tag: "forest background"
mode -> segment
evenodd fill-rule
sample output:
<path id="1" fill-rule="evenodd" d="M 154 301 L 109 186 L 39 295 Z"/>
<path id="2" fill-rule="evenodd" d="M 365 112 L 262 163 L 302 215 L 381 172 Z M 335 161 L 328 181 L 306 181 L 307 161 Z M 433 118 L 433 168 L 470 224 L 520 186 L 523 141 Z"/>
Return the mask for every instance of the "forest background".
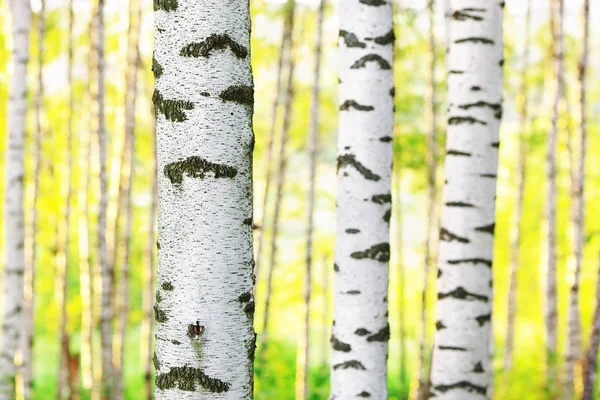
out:
<path id="1" fill-rule="evenodd" d="M 542 224 L 545 199 L 545 143 L 550 127 L 554 85 L 548 1 L 533 0 L 529 62 L 523 58 L 526 1 L 508 0 L 505 15 L 505 100 L 501 136 L 494 263 L 495 398 L 504 399 L 540 399 L 544 398 L 545 355 L 544 346 L 542 255 L 544 250 Z M 90 96 L 90 23 L 93 1 L 74 0 L 74 108 L 69 110 L 67 0 L 46 0 L 46 34 L 40 39 L 35 28 L 41 5 L 40 0 L 32 0 L 34 16 L 28 86 L 29 111 L 27 147 L 31 149 L 35 122 L 33 111 L 39 65 L 36 55 L 42 42 L 44 91 L 42 119 L 43 130 L 38 207 L 36 298 L 34 348 L 35 399 L 45 399 L 56 390 L 60 348 L 57 258 L 57 229 L 63 214 L 65 198 L 60 189 L 68 156 L 66 125 L 72 111 L 75 137 L 70 154 L 76 161 L 80 150 L 79 133 L 93 127 Z M 390 399 L 403 399 L 416 383 L 425 238 L 430 233 L 436 250 L 437 232 L 426 232 L 426 106 L 429 77 L 425 66 L 430 58 L 426 1 L 395 1 L 395 77 L 396 83 L 394 213 L 391 227 L 393 256 L 391 261 L 389 387 Z M 271 305 L 269 346 L 265 362 L 256 365 L 256 399 L 294 399 L 297 356 L 301 341 L 307 193 L 308 187 L 308 142 L 317 10 L 317 0 L 299 0 L 294 45 L 297 60 L 286 178 L 278 241 L 280 250 Z M 337 106 L 337 2 L 327 1 L 325 12 L 320 104 L 319 152 L 310 337 L 310 399 L 328 398 L 328 360 L 331 317 L 335 215 Z M 151 267 L 147 246 L 151 225 L 154 122 L 152 112 L 152 3 L 144 0 L 139 47 L 141 62 L 138 76 L 132 197 L 133 225 L 131 256 L 128 327 L 123 350 L 125 393 L 128 399 L 140 399 L 144 391 L 144 362 L 147 346 L 141 334 L 144 282 Z M 565 76 L 567 100 L 561 104 L 558 158 L 558 251 L 559 351 L 564 355 L 573 250 L 571 227 L 571 155 L 568 149 L 579 122 L 576 110 L 579 99 L 577 70 L 581 50 L 582 0 L 565 1 Z M 593 311 L 600 244 L 600 170 L 597 156 L 600 152 L 600 2 L 592 1 L 588 85 L 589 134 L 586 185 L 586 241 L 580 291 L 584 349 L 588 346 Z M 255 83 L 255 221 L 261 221 L 267 148 L 284 11 L 283 0 L 253 0 L 252 59 Z M 118 144 L 124 136 L 124 110 L 128 20 L 128 2 L 110 0 L 106 2 L 106 125 L 109 141 L 109 165 L 121 156 Z M 520 91 L 523 78 L 528 83 L 529 115 L 525 135 L 527 178 L 523 211 L 514 364 L 509 374 L 501 369 L 506 332 L 511 223 L 516 201 L 519 128 L 518 108 L 525 96 Z M 68 259 L 67 326 L 70 353 L 80 354 L 82 313 L 87 312 L 81 305 L 77 210 L 83 209 L 77 197 L 72 195 Z M 445 119 L 445 34 L 442 1 L 436 3 L 435 30 L 438 62 L 436 74 L 438 166 L 442 166 Z M 0 0 L 0 153 L 4 155 L 11 43 L 8 2 Z M 98 160 L 92 144 L 89 199 L 90 258 L 93 269 L 97 273 L 96 238 L 98 202 Z M 255 324 L 259 333 L 264 315 L 266 273 L 257 285 L 257 308 Z M 33 159 L 27 151 L 26 189 L 33 183 Z M 428 307 L 428 341 L 434 334 L 434 306 Z M 75 188 L 84 169 L 75 161 L 71 178 Z M 99 330 L 95 328 L 93 340 L 95 362 L 99 362 Z M 32 199 L 30 190 L 26 192 L 27 221 L 31 221 Z M 438 195 L 443 181 L 442 167 L 438 167 Z M 267 215 L 269 220 L 275 194 L 272 190 Z M 435 290 L 429 290 L 429 305 L 435 303 Z M 269 222 L 264 228 L 268 245 L 271 232 Z M 91 393 L 84 386 L 80 398 L 87 399 Z M 435 272 L 431 271 L 430 284 L 434 289 Z M 527 61 L 527 74 L 519 73 Z"/>

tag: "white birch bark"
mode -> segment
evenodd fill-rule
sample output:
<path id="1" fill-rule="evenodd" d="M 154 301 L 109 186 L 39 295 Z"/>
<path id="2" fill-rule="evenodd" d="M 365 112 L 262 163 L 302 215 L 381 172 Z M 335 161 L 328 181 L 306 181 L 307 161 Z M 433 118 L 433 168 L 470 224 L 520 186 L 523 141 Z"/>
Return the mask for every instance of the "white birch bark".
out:
<path id="1" fill-rule="evenodd" d="M 27 65 L 29 57 L 29 38 L 31 27 L 31 8 L 28 0 L 10 0 L 12 20 L 13 50 L 12 54 L 13 74 L 9 91 L 8 120 L 8 139 L 5 156 L 4 217 L 3 221 L 4 233 L 4 314 L 2 328 L 2 346 L 0 354 L 0 400 L 11 400 L 15 394 L 16 354 L 21 344 L 25 322 L 23 310 L 24 306 L 24 275 L 25 263 L 24 242 L 25 238 L 24 223 L 24 145 L 27 109 L 26 90 Z"/>
<path id="2" fill-rule="evenodd" d="M 510 272 L 507 311 L 507 323 L 506 340 L 503 364 L 503 369 L 507 371 L 512 368 L 513 353 L 517 304 L 518 273 L 520 264 L 521 226 L 526 178 L 526 165 L 527 147 L 525 141 L 529 115 L 528 114 L 528 89 L 527 72 L 529 68 L 530 40 L 530 27 L 532 7 L 531 0 L 528 0 L 525 27 L 525 35 L 523 51 L 523 64 L 521 72 L 521 101 L 519 113 L 519 117 L 520 121 L 519 126 L 517 172 L 516 170 L 517 182 L 517 195 L 511 229 L 510 248 Z"/>
<path id="3" fill-rule="evenodd" d="M 587 358 L 587 365 L 584 371 L 584 389 L 582 397 L 582 400 L 594 400 L 595 385 L 597 378 L 597 372 L 598 352 L 600 345 L 600 263 L 596 290 L 596 306 L 593 319 L 589 348 Z M 586 11 L 589 16 L 589 1 L 587 0 L 585 2 Z"/>
<path id="4" fill-rule="evenodd" d="M 391 0 L 347 0 L 339 10 L 340 31 L 339 46 L 339 103 L 337 229 L 335 250 L 334 311 L 331 369 L 331 399 L 346 399 L 360 397 L 387 399 L 387 361 L 389 332 L 387 301 L 390 251 L 389 238 L 389 223 L 391 215 L 391 186 L 394 84 L 393 79 L 393 50 L 394 38 Z"/>
<path id="5" fill-rule="evenodd" d="M 437 288 L 437 317 L 429 398 L 456 400 L 486 399 L 491 382 L 490 335 L 492 307 L 492 268 L 495 215 L 494 213 L 499 142 L 499 129 L 502 110 L 502 70 L 503 60 L 502 27 L 504 2 L 490 2 L 482 0 L 452 0 L 450 38 L 448 60 L 448 85 L 449 101 L 447 147 L 445 166 L 446 183 L 443 194 Z"/>
<path id="6" fill-rule="evenodd" d="M 155 387 L 155 399 L 251 399 L 253 390 L 253 362 L 255 343 L 253 328 L 254 301 L 252 293 L 253 248 L 252 241 L 252 159 L 254 140 L 252 129 L 253 88 L 250 64 L 250 21 L 248 0 L 221 1 L 217 0 L 155 0 L 155 46 L 153 66 L 157 85 L 153 97 L 157 118 L 157 139 L 159 203 L 158 274 L 155 310 L 157 325 L 154 363 L 157 371 Z"/>

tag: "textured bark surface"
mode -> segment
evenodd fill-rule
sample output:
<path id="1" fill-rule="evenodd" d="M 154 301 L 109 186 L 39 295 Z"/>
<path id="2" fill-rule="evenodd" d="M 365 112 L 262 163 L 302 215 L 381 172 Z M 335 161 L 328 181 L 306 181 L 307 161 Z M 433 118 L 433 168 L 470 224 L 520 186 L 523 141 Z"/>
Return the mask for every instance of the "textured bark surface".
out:
<path id="1" fill-rule="evenodd" d="M 521 72 L 521 103 L 519 107 L 519 120 L 518 155 L 516 175 L 517 179 L 517 195 L 510 236 L 510 271 L 507 312 L 508 316 L 503 366 L 504 370 L 510 370 L 512 366 L 515 329 L 515 322 L 517 310 L 517 300 L 518 274 L 520 262 L 521 228 L 526 178 L 526 158 L 528 149 L 526 143 L 526 132 L 528 125 L 528 83 L 526 78 L 529 67 L 530 41 L 530 27 L 532 7 L 531 0 L 528 0 L 525 28 L 525 35 L 523 47 L 523 64 Z"/>
<path id="2" fill-rule="evenodd" d="M 154 364 L 156 370 L 155 399 L 251 399 L 253 390 L 253 364 L 255 337 L 253 329 L 254 299 L 252 293 L 253 250 L 252 245 L 252 159 L 254 136 L 252 131 L 253 85 L 250 64 L 250 21 L 248 0 L 221 1 L 217 0 L 182 0 L 178 1 L 155 1 L 155 46 L 153 66 L 156 82 L 153 99 L 156 112 L 159 198 L 158 275 L 154 311 L 157 324 Z"/>
<path id="3" fill-rule="evenodd" d="M 394 86 L 392 69 L 394 36 L 391 1 L 348 0 L 339 11 L 340 30 L 339 47 L 339 103 L 337 229 L 335 250 L 334 317 L 332 337 L 331 382 L 331 398 L 346 399 L 359 397 L 386 398 L 388 340 L 390 332 L 388 322 L 388 282 L 390 251 L 389 238 L 389 223 L 391 215 L 391 184 Z"/>
<path id="4" fill-rule="evenodd" d="M 24 242 L 25 238 L 24 223 L 24 145 L 27 107 L 26 92 L 27 65 L 29 57 L 29 36 L 31 28 L 31 12 L 29 0 L 10 0 L 12 20 L 13 51 L 12 55 L 13 73 L 9 91 L 8 118 L 8 138 L 5 157 L 4 225 L 4 261 L 4 315 L 2 327 L 2 347 L 0 353 L 0 399 L 13 400 L 15 386 L 15 354 L 20 346 L 25 325 L 24 312 L 24 275 L 25 263 Z"/>
<path id="5" fill-rule="evenodd" d="M 599 262 L 598 278 L 596 290 L 596 306 L 593 319 L 589 350 L 587 357 L 587 365 L 584 374 L 584 391 L 582 396 L 582 400 L 590 400 L 594 399 L 595 384 L 597 379 L 597 370 L 598 352 L 600 345 L 600 264 Z M 589 11 L 589 1 L 586 0 L 585 4 L 588 11 Z"/>
<path id="6" fill-rule="evenodd" d="M 438 306 L 429 398 L 448 400 L 487 399 L 491 379 L 490 338 L 492 304 L 492 268 L 495 215 L 495 200 L 499 142 L 499 129 L 502 112 L 502 67 L 503 63 L 502 24 L 504 2 L 491 3 L 481 0 L 452 0 L 452 7 L 448 61 L 448 85 L 449 101 L 447 147 L 445 166 L 446 184 L 444 188 L 440 235 L 440 247 L 437 290 Z"/>

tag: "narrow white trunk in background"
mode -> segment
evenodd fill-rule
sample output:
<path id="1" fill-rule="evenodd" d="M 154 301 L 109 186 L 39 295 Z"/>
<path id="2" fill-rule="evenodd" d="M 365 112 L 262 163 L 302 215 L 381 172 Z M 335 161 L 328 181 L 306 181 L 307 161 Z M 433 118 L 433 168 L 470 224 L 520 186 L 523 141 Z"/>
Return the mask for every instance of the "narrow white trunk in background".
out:
<path id="1" fill-rule="evenodd" d="M 335 251 L 334 316 L 332 337 L 331 382 L 331 399 L 347 399 L 361 397 L 387 399 L 387 362 L 389 331 L 388 316 L 388 279 L 390 252 L 389 235 L 389 223 L 391 215 L 391 186 L 394 84 L 393 79 L 393 52 L 394 38 L 391 0 L 347 0 L 339 10 L 340 31 L 339 46 L 339 102 L 337 228 Z"/>
<path id="2" fill-rule="evenodd" d="M 495 215 L 495 200 L 499 142 L 499 130 L 502 111 L 502 75 L 503 57 L 502 26 L 504 2 L 479 0 L 452 0 L 448 62 L 448 89 L 449 99 L 447 147 L 445 166 L 446 184 L 444 188 L 440 235 L 439 267 L 437 289 L 437 318 L 429 398 L 445 400 L 487 399 L 491 381 L 490 335 L 492 311 L 492 268 Z"/>
<path id="3" fill-rule="evenodd" d="M 599 263 L 598 277 L 596 289 L 596 305 L 592 323 L 592 328 L 589 349 L 587 357 L 587 366 L 584 372 L 584 392 L 582 396 L 582 400 L 594 400 L 595 385 L 597 378 L 597 370 L 598 352 L 600 344 L 600 265 Z M 586 9 L 589 14 L 589 1 L 586 0 Z"/>
<path id="4" fill-rule="evenodd" d="M 24 239 L 25 239 L 24 224 L 23 184 L 24 178 L 24 146 L 27 106 L 26 93 L 27 89 L 26 80 L 29 55 L 29 37 L 31 26 L 31 12 L 29 0 L 10 0 L 12 20 L 13 50 L 12 55 L 13 73 L 9 91 L 8 120 L 8 139 L 5 156 L 4 223 L 4 256 L 3 265 L 5 290 L 4 295 L 4 315 L 2 327 L 2 348 L 0 352 L 0 400 L 12 400 L 14 396 L 16 367 L 15 361 L 19 364 L 23 354 L 17 354 L 24 328 L 24 281 L 23 277 L 25 266 Z"/>
<path id="5" fill-rule="evenodd" d="M 155 0 L 155 46 L 153 68 L 157 82 L 153 100 L 157 116 L 157 140 L 159 200 L 158 274 L 155 311 L 157 325 L 154 363 L 156 370 L 155 399 L 251 399 L 253 391 L 253 362 L 255 343 L 253 328 L 254 301 L 252 293 L 252 157 L 254 142 L 252 129 L 253 87 L 250 63 L 250 20 L 248 0 Z"/>

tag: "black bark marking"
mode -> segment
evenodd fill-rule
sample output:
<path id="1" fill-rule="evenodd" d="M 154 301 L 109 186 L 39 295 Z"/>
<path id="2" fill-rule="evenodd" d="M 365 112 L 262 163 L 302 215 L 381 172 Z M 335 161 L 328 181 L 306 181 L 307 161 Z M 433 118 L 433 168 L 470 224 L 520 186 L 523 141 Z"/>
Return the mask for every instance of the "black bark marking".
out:
<path id="1" fill-rule="evenodd" d="M 476 363 L 472 372 L 475 373 L 482 373 L 486 372 L 484 370 L 481 362 L 477 362 L 479 363 Z"/>
<path id="2" fill-rule="evenodd" d="M 467 351 L 468 349 L 463 347 L 451 346 L 439 346 L 437 347 L 441 350 L 456 351 Z"/>
<path id="3" fill-rule="evenodd" d="M 338 163 L 337 167 L 338 171 L 342 168 L 347 166 L 351 166 L 355 168 L 364 178 L 368 180 L 379 181 L 381 178 L 363 165 L 360 162 L 356 160 L 356 156 L 352 154 L 345 154 L 338 157 Z"/>
<path id="4" fill-rule="evenodd" d="M 461 300 L 473 301 L 477 301 L 488 302 L 489 300 L 488 296 L 467 292 L 463 287 L 459 287 L 454 290 L 446 293 L 438 293 L 438 300 L 441 300 L 445 298 L 453 298 Z"/>
<path id="5" fill-rule="evenodd" d="M 343 39 L 347 47 L 350 48 L 356 47 L 359 48 L 365 48 L 366 44 L 360 41 L 357 36 L 353 33 L 344 30 L 340 30 L 339 33 L 339 37 Z"/>
<path id="6" fill-rule="evenodd" d="M 205 327 L 201 325 L 199 321 L 194 322 L 196 323 L 190 324 L 188 325 L 187 330 L 187 336 L 191 338 L 192 339 L 197 339 L 204 333 L 205 329 Z"/>
<path id="7" fill-rule="evenodd" d="M 460 156 L 471 157 L 472 155 L 471 153 L 458 151 L 459 150 L 447 150 L 447 153 L 445 153 L 449 156 Z"/>
<path id="8" fill-rule="evenodd" d="M 497 176 L 496 174 L 480 174 L 480 177 L 486 178 L 490 178 L 494 179 L 498 177 Z"/>
<path id="9" fill-rule="evenodd" d="M 379 141 L 386 143 L 392 142 L 393 140 L 394 139 L 390 136 L 386 136 L 379 138 Z"/>
<path id="10" fill-rule="evenodd" d="M 391 209 L 388 209 L 385 213 L 383 217 L 384 222 L 389 223 L 391 219 L 391 215 L 392 213 Z"/>
<path id="11" fill-rule="evenodd" d="M 363 391 L 357 395 L 357 397 L 368 398 L 372 397 L 371 396 L 371 394 L 369 392 Z"/>
<path id="12" fill-rule="evenodd" d="M 442 321 L 436 321 L 436 330 L 442 330 L 447 328 Z"/>
<path id="13" fill-rule="evenodd" d="M 446 201 L 445 206 L 450 207 L 473 208 L 475 208 L 476 207 L 472 204 L 464 202 L 447 202 Z"/>
<path id="14" fill-rule="evenodd" d="M 441 241 L 445 241 L 450 242 L 457 241 L 461 243 L 470 243 L 469 239 L 462 237 L 459 236 L 455 234 L 444 228 L 441 228 L 439 237 Z"/>
<path id="15" fill-rule="evenodd" d="M 452 16 L 453 19 L 459 21 L 464 21 L 468 19 L 471 19 L 475 21 L 482 21 L 483 17 L 476 15 L 470 14 L 473 12 L 485 12 L 485 10 L 483 9 L 467 8 L 459 10 L 458 10 L 453 13 Z"/>
<path id="16" fill-rule="evenodd" d="M 495 112 L 494 116 L 498 119 L 501 119 L 503 112 L 503 108 L 501 103 L 491 103 L 483 101 L 478 101 L 478 102 L 466 104 L 458 106 L 460 108 L 464 110 L 467 110 L 471 108 L 489 108 Z"/>
<path id="17" fill-rule="evenodd" d="M 345 294 L 352 295 L 356 295 L 361 294 L 361 291 L 359 290 L 350 290 L 346 292 L 345 293 Z"/>
<path id="18" fill-rule="evenodd" d="M 452 70 L 448 71 L 449 76 L 450 75 L 455 74 L 464 74 L 465 72 L 461 70 Z"/>
<path id="19" fill-rule="evenodd" d="M 491 147 L 498 148 L 500 147 L 500 142 L 493 142 L 491 145 Z"/>
<path id="20" fill-rule="evenodd" d="M 156 354 L 156 352 L 154 352 L 153 357 L 153 364 L 155 368 L 156 371 L 160 370 L 160 362 Z"/>
<path id="21" fill-rule="evenodd" d="M 209 93 L 205 91 L 204 92 L 200 92 L 200 95 L 204 97 L 210 97 L 210 93 Z"/>
<path id="22" fill-rule="evenodd" d="M 372 196 L 371 201 L 377 204 L 384 205 L 382 204 L 391 203 L 392 201 L 392 197 L 391 193 L 388 193 L 384 194 L 376 195 Z"/>
<path id="23" fill-rule="evenodd" d="M 483 89 L 479 86 L 472 86 L 471 89 L 471 91 L 480 91 Z"/>
<path id="24" fill-rule="evenodd" d="M 180 56 L 187 57 L 192 57 L 196 58 L 201 57 L 208 58 L 212 50 L 222 50 L 229 47 L 235 56 L 240 59 L 245 59 L 248 55 L 248 50 L 236 42 L 227 34 L 212 34 L 203 41 L 189 44 L 183 47 L 180 52 Z"/>
<path id="25" fill-rule="evenodd" d="M 365 250 L 352 253 L 351 257 L 355 259 L 365 259 L 367 258 L 382 262 L 388 262 L 390 258 L 390 247 L 389 243 L 382 243 L 375 245 L 370 248 Z"/>
<path id="26" fill-rule="evenodd" d="M 159 308 L 158 304 L 154 305 L 155 318 L 156 322 L 161 323 L 163 323 L 167 321 L 168 320 L 167 316 L 165 312 Z"/>
<path id="27" fill-rule="evenodd" d="M 333 367 L 334 370 L 341 369 L 349 369 L 366 370 L 366 369 L 359 360 L 350 360 L 342 363 L 336 364 Z"/>
<path id="28" fill-rule="evenodd" d="M 255 310 L 255 303 L 254 301 L 250 301 L 245 305 L 243 309 L 247 316 L 252 320 Z"/>
<path id="29" fill-rule="evenodd" d="M 254 104 L 254 89 L 252 86 L 242 85 L 235 85 L 229 87 L 220 94 L 219 96 L 224 102 L 229 101 L 235 102 L 249 107 L 251 111 Z"/>
<path id="30" fill-rule="evenodd" d="M 452 265 L 457 265 L 463 263 L 472 263 L 477 265 L 478 264 L 483 264 L 491 268 L 492 266 L 492 261 L 490 260 L 485 259 L 481 258 L 469 258 L 467 259 L 462 259 L 448 260 L 447 262 Z"/>
<path id="31" fill-rule="evenodd" d="M 221 164 L 212 163 L 198 156 L 193 156 L 184 160 L 166 164 L 163 171 L 165 176 L 169 179 L 174 186 L 181 186 L 183 179 L 183 175 L 185 174 L 193 178 L 199 178 L 203 179 L 208 172 L 214 173 L 214 178 L 234 178 L 237 174 L 237 170 L 233 167 Z"/>
<path id="32" fill-rule="evenodd" d="M 339 272 L 340 270 L 338 265 L 334 263 L 334 270 L 335 272 Z"/>
<path id="33" fill-rule="evenodd" d="M 354 63 L 351 67 L 351 69 L 356 69 L 365 68 L 368 62 L 376 62 L 379 66 L 381 70 L 390 70 L 391 66 L 389 62 L 384 59 L 384 58 L 377 54 L 369 54 L 362 57 Z"/>
<path id="34" fill-rule="evenodd" d="M 196 390 L 197 383 L 201 387 L 211 392 L 216 393 L 226 392 L 230 389 L 230 384 L 207 375 L 200 369 L 185 366 L 183 367 L 172 367 L 168 373 L 158 374 L 156 377 L 156 387 L 162 390 L 174 389 L 177 386 L 179 390 L 192 392 Z"/>
<path id="35" fill-rule="evenodd" d="M 332 347 L 334 350 L 342 352 L 350 352 L 352 349 L 350 345 L 342 342 L 334 336 L 332 335 L 331 339 Z"/>
<path id="36" fill-rule="evenodd" d="M 478 316 L 475 319 L 480 327 L 484 326 L 485 324 L 490 322 L 491 320 L 491 313 L 487 314 L 486 314 Z"/>
<path id="37" fill-rule="evenodd" d="M 155 0 L 153 1 L 154 11 L 163 10 L 168 12 L 169 11 L 173 11 L 177 9 L 178 7 L 178 1 L 176 0 Z"/>
<path id="38" fill-rule="evenodd" d="M 193 103 L 183 100 L 164 99 L 158 90 L 155 90 L 152 99 L 156 114 L 160 113 L 164 115 L 167 120 L 174 122 L 182 122 L 188 119 L 183 110 L 192 110 L 194 107 Z"/>
<path id="39" fill-rule="evenodd" d="M 242 303 L 244 303 L 248 302 L 252 299 L 252 295 L 251 292 L 244 292 L 238 297 L 238 301 Z"/>
<path id="40" fill-rule="evenodd" d="M 444 393 L 451 390 L 460 389 L 466 390 L 468 392 L 475 392 L 482 395 L 485 395 L 488 389 L 484 386 L 479 386 L 467 381 L 461 381 L 456 383 L 448 385 L 438 385 L 434 387 L 434 390 Z"/>
<path id="41" fill-rule="evenodd" d="M 353 108 L 359 111 L 373 111 L 375 107 L 366 105 L 362 105 L 358 103 L 354 100 L 346 100 L 340 107 L 340 111 L 347 111 Z"/>
<path id="42" fill-rule="evenodd" d="M 492 223 L 492 224 L 480 227 L 475 228 L 475 231 L 486 233 L 493 235 L 494 235 L 495 225 L 495 223 Z"/>
<path id="43" fill-rule="evenodd" d="M 478 43 L 488 45 L 493 45 L 496 43 L 492 40 L 487 38 L 479 37 L 468 37 L 466 38 L 460 39 L 453 41 L 457 44 L 466 43 L 472 42 L 470 43 Z"/>
<path id="44" fill-rule="evenodd" d="M 473 117 L 462 117 L 458 116 L 460 117 L 452 117 L 448 119 L 448 124 L 451 125 L 469 124 L 471 125 L 475 124 L 486 125 L 488 124 L 484 121 L 479 120 Z"/>
<path id="45" fill-rule="evenodd" d="M 369 342 L 386 342 L 389 340 L 390 336 L 390 329 L 389 324 L 376 333 L 370 336 L 368 336 L 366 340 Z"/>
<path id="46" fill-rule="evenodd" d="M 163 73 L 163 69 L 162 67 L 154 57 L 153 56 L 152 63 L 152 70 L 154 74 L 155 79 L 158 79 Z"/>
<path id="47" fill-rule="evenodd" d="M 366 40 L 373 41 L 378 44 L 381 45 L 386 45 L 394 43 L 395 39 L 395 35 L 393 30 L 392 28 L 389 32 L 382 36 L 369 38 L 366 38 Z"/>
<path id="48" fill-rule="evenodd" d="M 158 239 L 156 244 L 157 246 L 157 250 L 160 250 L 161 248 L 160 243 L 159 245 Z"/>
<path id="49" fill-rule="evenodd" d="M 171 291 L 174 290 L 174 287 L 171 282 L 163 282 L 161 286 L 163 290 L 167 291 Z"/>
<path id="50" fill-rule="evenodd" d="M 504 66 L 505 61 L 506 60 L 502 59 L 499 61 L 499 66 L 502 67 Z"/>
<path id="51" fill-rule="evenodd" d="M 382 0 L 359 0 L 360 3 L 363 4 L 370 6 L 376 6 L 374 7 L 382 6 L 387 4 L 386 1 Z"/>
<path id="52" fill-rule="evenodd" d="M 345 232 L 349 234 L 356 234 L 360 233 L 360 230 L 358 229 L 352 228 L 348 228 L 350 229 L 346 229 Z"/>
<path id="53" fill-rule="evenodd" d="M 359 336 L 365 336 L 370 334 L 372 333 L 368 330 L 364 328 L 358 328 L 354 333 Z"/>
<path id="54" fill-rule="evenodd" d="M 246 218 L 245 220 L 244 218 L 243 225 L 249 226 L 252 226 L 253 224 L 253 219 L 251 218 Z"/>

